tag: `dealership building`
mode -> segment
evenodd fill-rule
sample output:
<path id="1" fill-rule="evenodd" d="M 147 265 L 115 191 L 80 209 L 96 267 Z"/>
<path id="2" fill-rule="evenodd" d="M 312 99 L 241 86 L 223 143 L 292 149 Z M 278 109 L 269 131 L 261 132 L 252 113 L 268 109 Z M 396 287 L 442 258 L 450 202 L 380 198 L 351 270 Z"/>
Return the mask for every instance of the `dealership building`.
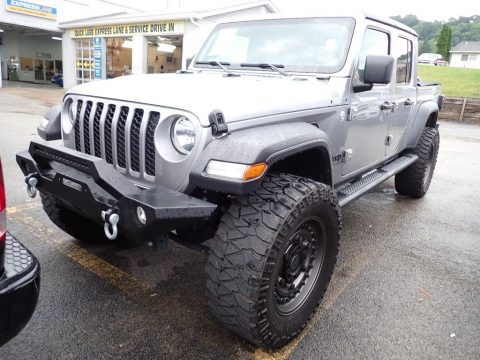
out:
<path id="1" fill-rule="evenodd" d="M 2 74 L 3 79 L 37 82 L 49 82 L 52 76 L 62 72 L 64 88 L 71 88 L 77 84 L 102 79 L 106 79 L 133 74 L 160 73 L 174 72 L 185 67 L 187 59 L 195 54 L 201 44 L 216 23 L 227 20 L 245 16 L 278 13 L 277 8 L 269 1 L 256 1 L 210 10 L 193 10 L 183 9 L 179 0 L 174 9 L 154 11 L 144 11 L 120 5 L 115 8 L 103 8 L 99 16 L 99 8 L 93 3 L 112 4 L 111 2 L 90 1 L 90 10 L 95 10 L 96 16 L 92 16 L 75 1 L 43 1 L 38 0 L 34 3 L 16 0 L 4 0 L 6 5 L 1 11 L 0 27 L 2 38 Z M 64 7 L 54 8 L 54 4 L 60 4 Z"/>
<path id="2" fill-rule="evenodd" d="M 0 39 L 1 79 L 5 80 L 34 82 L 39 83 L 50 83 L 51 78 L 54 74 L 62 72 L 62 30 L 58 27 L 57 18 L 57 9 L 54 5 L 57 1 L 46 1 L 35 3 L 13 0 L 2 0 L 3 4 L 0 7 Z"/>

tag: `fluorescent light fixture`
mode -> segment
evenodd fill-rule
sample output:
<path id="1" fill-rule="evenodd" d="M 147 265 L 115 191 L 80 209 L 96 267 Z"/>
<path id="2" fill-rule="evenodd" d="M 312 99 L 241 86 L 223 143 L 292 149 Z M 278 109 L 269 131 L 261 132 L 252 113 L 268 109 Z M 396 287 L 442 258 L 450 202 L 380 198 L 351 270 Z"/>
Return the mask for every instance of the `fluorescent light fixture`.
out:
<path id="1" fill-rule="evenodd" d="M 131 40 L 125 40 L 122 45 L 122 48 L 130 48 L 130 50 L 133 46 L 133 44 Z"/>
<path id="2" fill-rule="evenodd" d="M 162 43 L 160 43 L 157 48 L 157 51 L 165 52 L 169 53 L 173 53 L 176 48 L 176 46 L 174 45 Z"/>
<path id="3" fill-rule="evenodd" d="M 50 37 L 54 40 L 62 41 L 62 38 L 58 37 Z"/>

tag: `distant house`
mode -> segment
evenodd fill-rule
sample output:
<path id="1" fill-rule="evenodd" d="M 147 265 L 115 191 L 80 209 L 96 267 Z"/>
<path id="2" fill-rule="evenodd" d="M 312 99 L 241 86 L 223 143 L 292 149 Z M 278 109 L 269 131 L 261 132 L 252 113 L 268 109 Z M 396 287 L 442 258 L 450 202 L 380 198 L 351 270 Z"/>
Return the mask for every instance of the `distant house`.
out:
<path id="1" fill-rule="evenodd" d="M 451 68 L 452 67 L 475 68 L 480 69 L 480 41 L 465 41 L 458 44 L 450 50 L 451 55 L 450 64 Z"/>

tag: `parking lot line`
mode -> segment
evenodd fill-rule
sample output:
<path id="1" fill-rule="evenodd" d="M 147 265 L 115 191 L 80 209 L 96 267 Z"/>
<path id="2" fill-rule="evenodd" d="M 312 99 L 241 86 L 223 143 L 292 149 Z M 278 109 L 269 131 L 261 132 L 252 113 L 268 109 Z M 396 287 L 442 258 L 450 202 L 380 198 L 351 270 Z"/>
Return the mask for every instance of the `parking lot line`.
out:
<path id="1" fill-rule="evenodd" d="M 44 224 L 25 214 L 25 211 L 9 208 L 12 214 L 11 219 L 17 223 L 20 223 L 23 227 L 31 229 L 37 239 L 48 245 L 50 245 L 56 250 L 62 253 L 84 268 L 90 271 L 108 283 L 114 286 L 129 296 L 135 301 L 143 304 L 147 304 L 151 312 L 164 312 L 166 309 L 177 316 L 179 312 L 183 314 L 187 313 L 188 309 L 182 308 L 181 304 L 163 296 L 158 296 L 156 291 L 138 279 L 116 267 L 79 246 L 69 239 L 62 235 L 50 225 Z M 191 328 L 191 319 L 188 317 L 178 317 L 176 321 L 176 329 L 181 333 L 187 333 Z M 203 343 L 205 347 L 216 347 L 216 339 L 204 336 L 196 339 L 199 343 Z M 172 303 L 176 308 L 172 310 Z"/>
<path id="2" fill-rule="evenodd" d="M 34 229 L 36 234 L 42 234 L 42 236 L 37 236 L 37 238 L 50 245 L 67 256 L 78 264 L 130 296 L 147 298 L 155 295 L 155 291 L 134 277 L 84 249 L 71 241 L 67 241 L 58 236 L 58 232 L 46 225 L 19 211 L 24 209 L 6 208 L 9 215 L 17 222 Z"/>
<path id="3" fill-rule="evenodd" d="M 50 226 L 44 224 L 25 214 L 25 210 L 35 209 L 41 205 L 37 202 L 8 208 L 7 211 L 13 220 L 34 229 L 36 234 L 43 234 L 37 238 L 50 245 L 70 258 L 83 267 L 117 288 L 131 297 L 144 300 L 150 299 L 156 294 L 154 290 L 134 277 L 93 254 L 71 241 L 62 238 L 57 231 Z M 314 327 L 328 309 L 330 309 L 339 297 L 353 280 L 357 277 L 379 250 L 379 246 L 370 251 L 366 251 L 349 259 L 339 268 L 334 272 L 330 286 L 314 318 L 297 337 L 281 349 L 274 351 L 256 349 L 252 355 L 255 360 L 278 360 L 288 358 Z"/>
<path id="4" fill-rule="evenodd" d="M 41 205 L 39 201 L 34 201 L 36 202 L 27 202 L 20 205 L 12 206 L 13 207 L 8 207 L 7 210 L 8 215 L 10 215 L 26 210 L 32 209 L 39 208 Z"/>
<path id="5" fill-rule="evenodd" d="M 379 251 L 379 246 L 370 252 L 366 251 L 360 255 L 355 256 L 350 259 L 341 267 L 335 270 L 327 292 L 314 317 L 298 336 L 285 346 L 278 350 L 274 351 L 270 351 L 262 349 L 257 349 L 253 355 L 254 360 L 280 360 L 287 359 L 314 327 L 328 309 L 330 309 L 339 297 L 353 280 L 357 277 L 370 261 Z"/>

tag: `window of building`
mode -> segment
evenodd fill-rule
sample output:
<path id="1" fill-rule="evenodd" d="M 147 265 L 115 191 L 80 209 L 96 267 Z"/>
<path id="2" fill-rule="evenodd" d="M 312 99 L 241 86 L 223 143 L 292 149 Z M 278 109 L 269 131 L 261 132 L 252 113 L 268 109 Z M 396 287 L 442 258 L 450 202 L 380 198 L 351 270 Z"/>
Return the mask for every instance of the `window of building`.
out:
<path id="1" fill-rule="evenodd" d="M 477 54 L 469 54 L 469 61 L 476 61 L 477 59 Z"/>
<path id="2" fill-rule="evenodd" d="M 93 39 L 84 38 L 86 39 L 79 39 L 75 40 L 76 55 L 75 62 L 76 83 L 80 84 L 94 80 L 94 50 Z"/>
<path id="3" fill-rule="evenodd" d="M 20 66 L 22 71 L 29 71 L 33 70 L 33 60 L 32 58 L 24 57 L 20 57 Z"/>
<path id="4" fill-rule="evenodd" d="M 369 55 L 388 55 L 390 52 L 390 39 L 389 34 L 385 33 L 385 32 L 369 28 L 366 30 L 362 45 L 360 52 L 357 74 L 357 82 L 363 83 L 366 58 Z"/>
<path id="5" fill-rule="evenodd" d="M 128 37 L 120 37 L 116 38 L 106 38 L 106 68 L 107 78 L 114 78 L 125 75 L 131 75 L 132 71 L 132 48 L 133 46 L 132 39 Z"/>
<path id="6" fill-rule="evenodd" d="M 462 54 L 461 57 L 461 61 L 468 61 L 469 57 L 469 55 L 467 54 Z"/>
<path id="7" fill-rule="evenodd" d="M 58 74 L 62 74 L 63 72 L 63 65 L 61 60 L 55 60 L 55 73 Z"/>
<path id="8" fill-rule="evenodd" d="M 396 64 L 396 80 L 397 84 L 409 84 L 411 80 L 412 55 L 412 42 L 404 38 L 398 38 L 399 45 L 396 56 L 397 63 Z"/>
<path id="9" fill-rule="evenodd" d="M 157 36 L 153 37 L 148 37 L 147 60 L 147 67 L 148 73 L 170 73 L 175 72 L 181 68 L 182 62 L 182 50 L 183 36 L 164 36 L 166 37 Z"/>

